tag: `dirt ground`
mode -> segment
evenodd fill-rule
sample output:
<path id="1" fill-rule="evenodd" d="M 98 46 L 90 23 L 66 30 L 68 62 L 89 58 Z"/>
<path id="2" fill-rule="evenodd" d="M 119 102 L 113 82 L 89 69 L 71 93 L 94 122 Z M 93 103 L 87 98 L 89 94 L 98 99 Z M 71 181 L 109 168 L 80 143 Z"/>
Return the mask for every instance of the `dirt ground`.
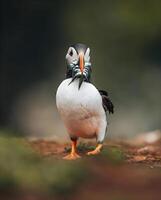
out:
<path id="1" fill-rule="evenodd" d="M 109 141 L 104 144 L 104 149 L 100 155 L 90 157 L 85 154 L 93 144 L 92 143 L 84 144 L 80 144 L 78 149 L 82 157 L 82 161 L 88 169 L 88 174 L 86 174 L 86 181 L 78 186 L 76 190 L 67 195 L 59 196 L 58 199 L 74 199 L 78 200 L 85 199 L 102 200 L 106 199 L 123 200 L 138 199 L 157 200 L 161 199 L 161 141 L 160 139 L 151 143 L 143 141 L 144 142 L 131 142 L 113 141 Z M 51 159 L 61 160 L 63 156 L 69 152 L 70 148 L 70 144 L 60 144 L 56 142 L 52 141 L 44 140 L 36 140 L 29 142 L 33 149 L 37 152 L 43 157 L 48 157 Z M 107 152 L 114 152 L 111 154 Z"/>

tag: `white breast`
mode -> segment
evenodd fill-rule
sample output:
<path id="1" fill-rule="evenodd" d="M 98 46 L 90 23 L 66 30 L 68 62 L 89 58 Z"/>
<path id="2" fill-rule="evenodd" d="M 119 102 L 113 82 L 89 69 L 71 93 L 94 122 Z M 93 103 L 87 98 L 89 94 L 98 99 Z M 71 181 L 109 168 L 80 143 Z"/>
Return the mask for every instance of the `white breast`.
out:
<path id="1" fill-rule="evenodd" d="M 69 134 L 75 136 L 88 138 L 93 137 L 95 136 L 100 128 L 102 121 L 105 122 L 106 118 L 104 110 L 102 106 L 102 100 L 101 96 L 95 86 L 90 83 L 84 82 L 82 84 L 80 89 L 78 89 L 79 80 L 78 79 L 73 82 L 69 85 L 70 81 L 71 83 L 71 78 L 63 81 L 58 88 L 56 96 L 56 102 L 58 110 L 64 122 Z"/>

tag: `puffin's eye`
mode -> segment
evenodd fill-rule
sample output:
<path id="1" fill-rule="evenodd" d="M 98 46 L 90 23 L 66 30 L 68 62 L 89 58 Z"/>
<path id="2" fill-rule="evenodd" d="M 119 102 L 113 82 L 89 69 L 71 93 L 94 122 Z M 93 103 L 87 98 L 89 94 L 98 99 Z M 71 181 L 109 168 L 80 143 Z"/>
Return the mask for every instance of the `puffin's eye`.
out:
<path id="1" fill-rule="evenodd" d="M 72 48 L 69 54 L 71 56 L 73 56 L 73 51 Z"/>

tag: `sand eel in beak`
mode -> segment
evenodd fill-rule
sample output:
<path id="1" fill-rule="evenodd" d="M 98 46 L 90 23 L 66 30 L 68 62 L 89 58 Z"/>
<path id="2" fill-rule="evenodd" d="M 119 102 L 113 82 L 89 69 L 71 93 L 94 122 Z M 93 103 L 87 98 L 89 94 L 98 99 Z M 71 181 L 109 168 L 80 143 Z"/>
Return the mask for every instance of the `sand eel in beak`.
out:
<path id="1" fill-rule="evenodd" d="M 94 150 L 87 153 L 89 155 L 93 155 L 97 154 L 101 151 L 103 143 L 107 129 L 107 110 L 109 113 L 113 113 L 113 105 L 111 101 L 108 96 L 107 92 L 102 90 L 99 91 L 90 81 L 92 68 L 91 69 L 90 56 L 90 48 L 83 44 L 77 44 L 71 46 L 68 50 L 66 56 L 67 65 L 66 78 L 59 86 L 57 90 L 56 97 L 56 102 L 58 110 L 64 123 L 72 142 L 72 146 L 71 153 L 63 158 L 66 159 L 76 159 L 81 157 L 78 154 L 76 149 L 77 141 L 79 137 L 86 138 L 96 138 L 97 142 L 97 146 Z"/>

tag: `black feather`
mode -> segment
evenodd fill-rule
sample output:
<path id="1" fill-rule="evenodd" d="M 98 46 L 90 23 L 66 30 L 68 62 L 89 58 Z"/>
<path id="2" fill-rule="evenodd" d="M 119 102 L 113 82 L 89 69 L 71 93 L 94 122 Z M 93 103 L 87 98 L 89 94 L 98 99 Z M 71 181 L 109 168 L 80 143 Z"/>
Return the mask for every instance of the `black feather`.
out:
<path id="1" fill-rule="evenodd" d="M 110 111 L 108 112 L 113 114 L 114 112 L 114 106 L 112 102 L 109 97 L 107 92 L 103 90 L 99 90 L 99 92 L 102 98 L 102 101 L 105 112 Z"/>
<path id="2" fill-rule="evenodd" d="M 65 75 L 66 79 L 68 78 L 71 78 L 72 76 L 72 69 L 67 69 L 66 76 Z"/>

